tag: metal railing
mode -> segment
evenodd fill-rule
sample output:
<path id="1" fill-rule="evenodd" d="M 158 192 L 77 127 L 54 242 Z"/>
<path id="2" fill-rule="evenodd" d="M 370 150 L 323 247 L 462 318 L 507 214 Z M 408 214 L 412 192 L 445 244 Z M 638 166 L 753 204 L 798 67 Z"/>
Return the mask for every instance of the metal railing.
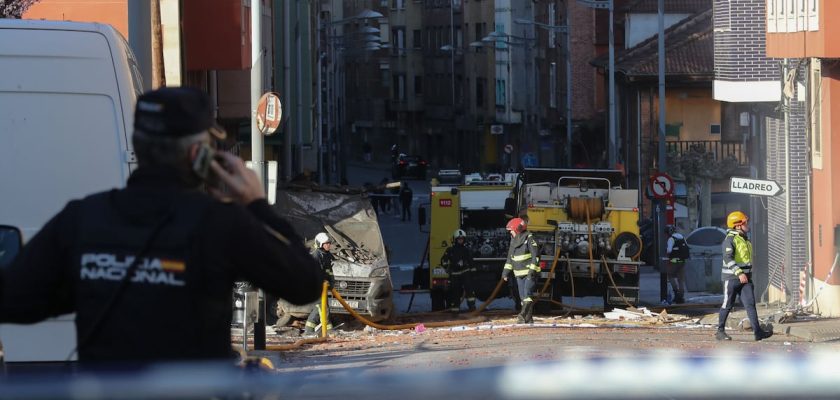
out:
<path id="1" fill-rule="evenodd" d="M 740 142 L 702 141 L 668 141 L 666 144 L 666 152 L 675 154 L 678 156 L 682 156 L 687 153 L 691 152 L 712 154 L 715 161 L 721 161 L 730 158 L 737 160 L 738 166 L 750 166 L 749 148 Z"/>

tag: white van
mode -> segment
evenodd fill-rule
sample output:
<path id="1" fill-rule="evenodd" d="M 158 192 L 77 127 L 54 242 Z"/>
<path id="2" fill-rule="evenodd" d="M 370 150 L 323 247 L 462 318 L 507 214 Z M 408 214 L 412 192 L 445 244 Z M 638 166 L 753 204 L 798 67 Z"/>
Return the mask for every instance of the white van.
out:
<path id="1" fill-rule="evenodd" d="M 124 185 L 134 162 L 130 141 L 134 104 L 143 88 L 134 57 L 122 36 L 109 25 L 52 21 L 0 19 L 0 181 L 0 224 L 19 228 L 25 240 L 31 237 L 71 199 L 83 197 L 91 193 Z M 75 327 L 72 314 L 34 325 L 0 325 L 0 336 L 7 361 L 64 361 L 75 347 Z"/>

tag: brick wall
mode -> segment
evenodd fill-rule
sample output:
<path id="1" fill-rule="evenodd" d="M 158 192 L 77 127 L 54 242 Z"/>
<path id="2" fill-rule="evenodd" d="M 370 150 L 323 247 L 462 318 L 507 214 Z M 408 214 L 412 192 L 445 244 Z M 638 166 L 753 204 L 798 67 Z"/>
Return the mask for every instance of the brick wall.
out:
<path id="1" fill-rule="evenodd" d="M 572 0 L 566 0 L 570 15 L 572 57 L 572 94 L 573 98 L 572 109 L 574 120 L 588 119 L 595 115 L 595 91 L 598 90 L 596 70 L 588 63 L 592 58 L 596 57 L 594 43 L 594 23 L 593 10 Z"/>
<path id="2" fill-rule="evenodd" d="M 791 105 L 789 149 L 790 147 L 790 187 L 785 189 L 789 191 L 791 200 L 790 219 L 791 238 L 789 243 L 786 236 L 786 202 L 787 198 L 785 194 L 768 199 L 768 263 L 774 273 L 770 278 L 770 282 L 778 288 L 786 288 L 795 302 L 799 300 L 798 286 L 799 272 L 805 269 L 807 264 L 809 244 L 807 240 L 807 181 L 809 170 L 807 162 L 808 142 L 805 115 L 805 103 L 794 101 Z M 785 127 L 780 115 L 767 118 L 767 178 L 774 180 L 784 187 L 786 180 L 786 172 L 784 152 L 785 148 Z M 788 246 L 791 250 L 791 266 L 782 266 L 785 261 L 785 252 Z"/>
<path id="3" fill-rule="evenodd" d="M 778 60 L 766 58 L 765 21 L 765 0 L 714 0 L 714 7 L 715 79 L 729 81 L 769 81 L 778 79 Z"/>

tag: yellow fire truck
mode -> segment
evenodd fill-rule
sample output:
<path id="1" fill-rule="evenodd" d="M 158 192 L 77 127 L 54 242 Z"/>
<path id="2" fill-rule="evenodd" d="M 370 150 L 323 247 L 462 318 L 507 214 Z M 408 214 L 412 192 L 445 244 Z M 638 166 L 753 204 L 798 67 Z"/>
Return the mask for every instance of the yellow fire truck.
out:
<path id="1" fill-rule="evenodd" d="M 440 183 L 430 188 L 429 287 L 433 310 L 440 310 L 448 307 L 445 291 L 448 283 L 448 276 L 440 262 L 445 251 L 451 244 L 453 232 L 457 229 L 465 230 L 467 236 L 465 244 L 472 252 L 475 263 L 474 283 L 478 299 L 482 301 L 487 299 L 500 279 L 508 248 L 510 238 L 504 227 L 507 220 L 505 216 L 505 204 L 513 189 L 517 174 L 470 174 L 465 176 L 462 182 L 447 185 Z"/>
<path id="2" fill-rule="evenodd" d="M 634 189 L 622 189 L 620 185 L 623 179 L 621 171 L 582 169 L 548 169 L 534 168 L 525 170 L 519 175 L 513 191 L 515 195 L 505 203 L 506 213 L 527 218 L 529 231 L 533 234 L 541 247 L 540 266 L 543 274 L 536 289 L 542 289 L 552 267 L 556 263 L 550 285 L 539 300 L 538 307 L 545 310 L 553 301 L 562 302 L 562 296 L 598 296 L 603 298 L 604 307 L 636 305 L 639 299 L 639 257 L 642 247 L 639 231 L 638 191 Z"/>

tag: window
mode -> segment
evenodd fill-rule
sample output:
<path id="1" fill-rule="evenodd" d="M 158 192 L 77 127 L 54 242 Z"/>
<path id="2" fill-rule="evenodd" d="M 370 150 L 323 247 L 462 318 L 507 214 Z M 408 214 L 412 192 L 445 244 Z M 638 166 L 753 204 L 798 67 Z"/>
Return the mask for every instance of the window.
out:
<path id="1" fill-rule="evenodd" d="M 475 91 L 476 107 L 484 107 L 484 95 L 486 83 L 486 78 L 476 78 L 476 86 Z"/>
<path id="2" fill-rule="evenodd" d="M 386 63 L 381 63 L 379 67 L 380 69 L 382 86 L 386 88 L 390 86 L 391 78 L 390 69 L 390 65 Z"/>
<path id="3" fill-rule="evenodd" d="M 419 29 L 417 29 L 413 31 L 413 46 L 416 50 L 422 48 L 422 31 Z"/>
<path id="4" fill-rule="evenodd" d="M 405 55 L 406 51 L 405 34 L 405 27 L 393 27 L 392 30 L 392 35 L 393 39 L 392 46 L 392 54 L 401 56 Z"/>
<path id="5" fill-rule="evenodd" d="M 550 63 L 549 76 L 549 85 L 550 89 L 549 98 L 549 104 L 551 108 L 557 108 L 557 63 Z"/>
<path id="6" fill-rule="evenodd" d="M 397 100 L 402 101 L 406 101 L 405 79 L 405 75 L 396 75 L 394 91 Z"/>
<path id="7" fill-rule="evenodd" d="M 551 2 L 548 6 L 548 24 L 553 26 L 556 25 L 556 4 Z M 548 48 L 556 48 L 556 31 L 553 29 L 548 29 Z"/>
<path id="8" fill-rule="evenodd" d="M 808 30 L 813 31 L 819 31 L 819 0 L 808 0 L 809 4 L 808 11 L 807 9 L 808 15 Z"/>
<path id="9" fill-rule="evenodd" d="M 822 82 L 821 75 L 821 59 L 811 58 L 811 65 L 810 94 L 808 116 L 810 121 L 812 166 L 816 169 L 822 169 L 822 140 L 821 113 L 822 93 L 821 86 Z"/>
<path id="10" fill-rule="evenodd" d="M 766 0 L 767 20 L 767 32 L 773 33 L 777 31 L 776 24 L 776 2 L 780 0 Z"/>
<path id="11" fill-rule="evenodd" d="M 711 124 L 710 127 L 710 134 L 715 135 L 720 135 L 722 131 L 721 129 L 721 125 L 719 124 Z"/>
<path id="12" fill-rule="evenodd" d="M 422 96 L 423 94 L 423 77 L 421 76 L 415 76 L 414 79 L 414 92 L 415 96 Z"/>
<path id="13" fill-rule="evenodd" d="M 503 79 L 496 79 L 496 92 L 495 101 L 497 107 L 505 107 L 506 103 L 506 81 Z"/>
<path id="14" fill-rule="evenodd" d="M 404 10 L 405 9 L 405 5 L 404 0 L 396 0 L 394 1 L 396 9 L 400 10 Z"/>

